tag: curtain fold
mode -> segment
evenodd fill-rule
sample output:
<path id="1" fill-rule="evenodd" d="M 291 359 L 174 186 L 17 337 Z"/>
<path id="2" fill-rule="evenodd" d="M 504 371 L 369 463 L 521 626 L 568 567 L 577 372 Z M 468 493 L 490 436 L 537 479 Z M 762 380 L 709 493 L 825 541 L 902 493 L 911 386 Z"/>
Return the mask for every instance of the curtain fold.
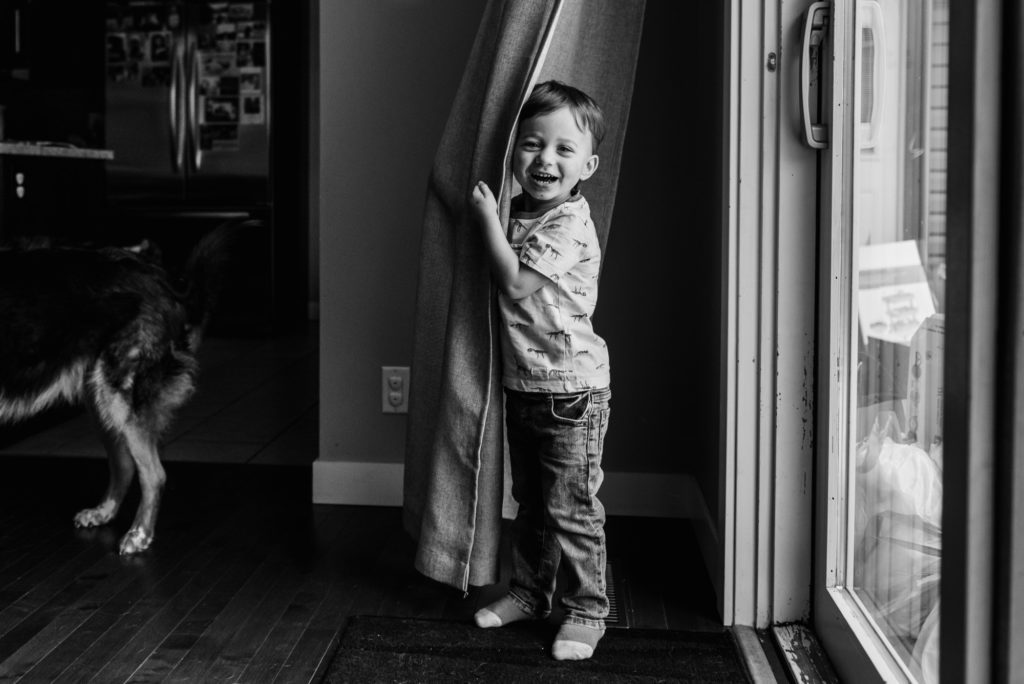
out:
<path id="1" fill-rule="evenodd" d="M 427 577 L 463 589 L 498 582 L 504 464 L 504 452 L 499 325 L 495 296 L 478 228 L 465 211 L 469 189 L 476 180 L 485 180 L 497 193 L 502 221 L 507 223 L 513 181 L 506 171 L 519 108 L 536 82 L 554 77 L 590 93 L 605 110 L 609 131 L 600 150 L 600 170 L 583 188 L 594 214 L 602 246 L 606 243 L 642 25 L 644 0 L 489 0 L 435 158 L 426 198 L 421 245 L 403 495 L 405 529 L 418 541 L 415 567 Z"/>

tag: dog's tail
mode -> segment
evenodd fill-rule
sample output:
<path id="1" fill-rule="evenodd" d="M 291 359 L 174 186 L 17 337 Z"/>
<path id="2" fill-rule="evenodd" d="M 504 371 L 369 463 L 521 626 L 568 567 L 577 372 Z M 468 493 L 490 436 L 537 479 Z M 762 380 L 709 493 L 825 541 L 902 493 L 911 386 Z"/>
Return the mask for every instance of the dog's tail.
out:
<path id="1" fill-rule="evenodd" d="M 233 247 L 244 232 L 262 224 L 258 219 L 231 219 L 221 224 L 198 242 L 187 258 L 182 276 L 182 297 L 185 307 L 190 347 L 196 350 L 209 320 L 216 307 L 230 270 L 228 266 L 234 251 Z"/>

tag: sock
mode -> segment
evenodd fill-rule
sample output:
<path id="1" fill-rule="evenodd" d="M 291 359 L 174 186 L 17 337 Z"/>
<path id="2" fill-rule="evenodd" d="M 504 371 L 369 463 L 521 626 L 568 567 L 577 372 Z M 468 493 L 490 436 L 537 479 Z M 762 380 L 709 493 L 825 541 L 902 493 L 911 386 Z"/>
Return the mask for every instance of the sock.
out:
<path id="1" fill-rule="evenodd" d="M 583 660 L 591 657 L 598 642 L 604 634 L 604 629 L 593 628 L 573 623 L 563 623 L 556 636 L 552 648 L 552 655 L 555 660 Z"/>
<path id="2" fill-rule="evenodd" d="M 507 595 L 490 605 L 477 611 L 474 617 L 477 625 L 482 628 L 490 628 L 503 626 L 523 619 L 533 619 L 533 615 L 523 610 L 515 600 Z"/>

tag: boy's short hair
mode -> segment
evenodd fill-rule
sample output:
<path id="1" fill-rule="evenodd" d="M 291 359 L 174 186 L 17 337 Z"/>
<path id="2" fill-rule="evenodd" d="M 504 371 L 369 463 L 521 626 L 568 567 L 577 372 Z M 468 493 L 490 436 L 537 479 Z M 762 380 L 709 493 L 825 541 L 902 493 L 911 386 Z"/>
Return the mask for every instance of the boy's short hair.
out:
<path id="1" fill-rule="evenodd" d="M 592 98 L 578 89 L 556 80 L 550 80 L 536 85 L 520 112 L 520 121 L 522 121 L 550 113 L 562 107 L 568 107 L 581 129 L 590 132 L 593 143 L 593 151 L 596 152 L 605 134 L 604 116 L 600 108 Z"/>

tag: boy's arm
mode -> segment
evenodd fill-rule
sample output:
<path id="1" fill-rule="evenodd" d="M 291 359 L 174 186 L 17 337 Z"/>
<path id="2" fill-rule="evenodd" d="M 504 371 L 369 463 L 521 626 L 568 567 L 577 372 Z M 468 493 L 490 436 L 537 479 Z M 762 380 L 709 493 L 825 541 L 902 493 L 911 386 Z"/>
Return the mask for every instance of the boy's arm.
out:
<path id="1" fill-rule="evenodd" d="M 484 244 L 490 263 L 492 273 L 500 289 L 512 299 L 520 299 L 532 294 L 549 282 L 548 278 L 532 268 L 520 262 L 519 258 L 508 242 L 498 217 L 496 200 L 487 185 L 481 181 L 474 187 L 470 200 L 470 206 L 483 231 Z"/>

